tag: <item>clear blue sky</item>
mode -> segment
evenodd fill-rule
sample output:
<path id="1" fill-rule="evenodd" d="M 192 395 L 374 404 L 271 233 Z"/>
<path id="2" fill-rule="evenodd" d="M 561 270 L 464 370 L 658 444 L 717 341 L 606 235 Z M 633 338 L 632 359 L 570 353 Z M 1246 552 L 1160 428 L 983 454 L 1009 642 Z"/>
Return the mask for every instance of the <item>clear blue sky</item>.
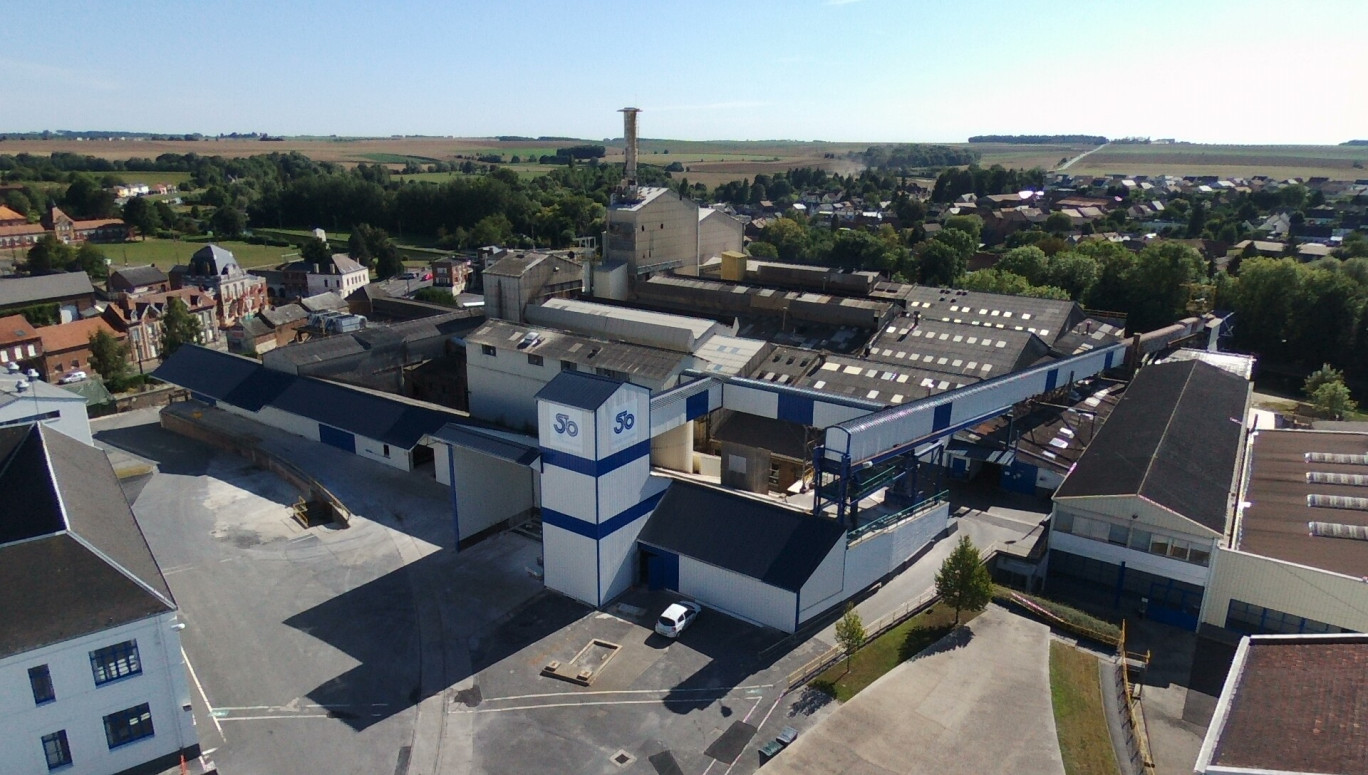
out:
<path id="1" fill-rule="evenodd" d="M 959 141 L 979 133 L 1089 133 L 1235 143 L 1335 143 L 1368 136 L 1368 3 L 1363 0 L 1089 0 L 958 2 L 910 0 L 788 0 L 784 2 L 497 0 L 445 2 L 236 2 L 6 2 L 0 46 L 0 131 L 91 129 L 167 132 L 375 135 L 561 135 L 600 139 L 621 135 L 620 106 L 641 106 L 643 136 L 677 139 L 784 139 L 848 141 Z"/>

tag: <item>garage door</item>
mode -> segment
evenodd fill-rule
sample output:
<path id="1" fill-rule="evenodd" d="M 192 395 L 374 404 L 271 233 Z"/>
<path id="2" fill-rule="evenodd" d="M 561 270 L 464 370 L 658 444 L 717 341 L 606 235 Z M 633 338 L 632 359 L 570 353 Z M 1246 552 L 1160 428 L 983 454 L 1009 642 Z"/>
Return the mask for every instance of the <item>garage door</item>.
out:
<path id="1" fill-rule="evenodd" d="M 320 441 L 326 444 L 346 451 L 355 454 L 355 436 L 353 434 L 321 424 L 319 426 L 319 435 Z"/>

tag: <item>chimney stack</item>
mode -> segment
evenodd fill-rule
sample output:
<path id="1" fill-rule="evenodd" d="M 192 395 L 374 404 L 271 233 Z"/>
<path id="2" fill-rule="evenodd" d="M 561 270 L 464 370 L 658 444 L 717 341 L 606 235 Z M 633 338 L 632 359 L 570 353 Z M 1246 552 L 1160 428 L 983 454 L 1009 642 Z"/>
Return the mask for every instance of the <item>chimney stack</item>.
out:
<path id="1" fill-rule="evenodd" d="M 637 143 L 638 139 L 637 128 L 637 114 L 641 111 L 634 107 L 628 107 L 620 110 L 624 115 L 625 163 L 623 189 L 628 199 L 634 199 L 638 197 L 637 167 Z"/>

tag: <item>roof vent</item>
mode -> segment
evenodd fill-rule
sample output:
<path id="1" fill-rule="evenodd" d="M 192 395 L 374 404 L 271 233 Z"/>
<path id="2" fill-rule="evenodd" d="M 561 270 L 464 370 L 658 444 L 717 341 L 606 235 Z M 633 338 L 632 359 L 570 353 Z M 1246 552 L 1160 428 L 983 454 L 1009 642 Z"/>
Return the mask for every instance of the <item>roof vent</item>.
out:
<path id="1" fill-rule="evenodd" d="M 1368 541 L 1368 527 L 1360 525 L 1354 525 L 1338 523 L 1316 522 L 1309 522 L 1308 527 L 1311 535 L 1317 537 L 1324 537 Z"/>
<path id="2" fill-rule="evenodd" d="M 1363 511 L 1368 511 L 1368 498 L 1317 494 L 1307 494 L 1307 505 L 1311 507 L 1330 508 Z"/>
<path id="3" fill-rule="evenodd" d="M 1334 472 L 1306 472 L 1306 481 L 1310 483 L 1330 484 L 1368 487 L 1368 475 L 1360 474 L 1350 474 Z"/>
<path id="4" fill-rule="evenodd" d="M 1307 463 L 1327 463 L 1343 465 L 1368 465 L 1368 454 L 1349 454 L 1318 452 L 1309 452 L 1304 455 Z"/>

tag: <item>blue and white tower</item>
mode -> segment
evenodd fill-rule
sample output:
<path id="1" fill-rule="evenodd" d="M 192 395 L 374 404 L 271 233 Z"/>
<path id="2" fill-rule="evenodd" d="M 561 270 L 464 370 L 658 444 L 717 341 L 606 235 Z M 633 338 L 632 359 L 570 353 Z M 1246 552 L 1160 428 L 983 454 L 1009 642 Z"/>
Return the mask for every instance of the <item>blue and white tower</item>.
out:
<path id="1" fill-rule="evenodd" d="M 650 476 L 650 392 L 644 387 L 579 372 L 562 372 L 537 393 L 539 439 L 542 455 L 542 503 L 544 570 L 546 586 L 598 608 L 630 586 L 635 572 L 636 538 L 667 486 L 668 480 Z"/>

